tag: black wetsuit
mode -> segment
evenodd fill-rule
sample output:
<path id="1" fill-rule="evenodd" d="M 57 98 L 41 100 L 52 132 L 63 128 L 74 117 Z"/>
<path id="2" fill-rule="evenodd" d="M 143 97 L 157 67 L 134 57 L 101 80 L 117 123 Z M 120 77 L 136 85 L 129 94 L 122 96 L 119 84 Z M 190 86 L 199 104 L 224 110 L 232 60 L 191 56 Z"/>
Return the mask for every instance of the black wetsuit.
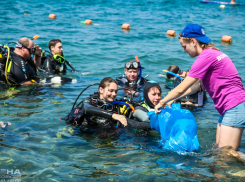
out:
<path id="1" fill-rule="evenodd" d="M 177 102 L 187 102 L 188 101 L 194 103 L 192 104 L 197 104 L 198 102 L 198 95 L 200 91 L 197 92 L 191 95 L 189 95 L 177 100 Z M 203 105 L 207 100 L 206 91 L 205 90 L 201 88 L 201 91 L 203 91 Z"/>
<path id="2" fill-rule="evenodd" d="M 65 119 L 69 124 L 77 126 L 94 127 L 92 128 L 96 127 L 100 129 L 108 128 L 112 128 L 118 125 L 121 125 L 119 121 L 112 119 L 112 116 L 115 112 L 117 115 L 118 111 L 118 107 L 114 105 L 112 105 L 104 100 L 100 100 L 99 97 L 98 93 L 94 93 L 96 94 L 91 95 L 88 99 L 83 101 L 81 107 L 75 108 L 68 114 Z M 147 130 L 151 128 L 149 123 L 144 123 L 140 122 L 130 119 L 126 118 L 129 126 L 139 129 Z M 103 103 L 101 107 L 99 106 L 98 102 Z M 110 105 L 110 111 L 108 111 L 108 105 Z"/>
<path id="3" fill-rule="evenodd" d="M 12 51 L 10 53 L 10 57 L 8 66 L 8 70 L 11 65 L 10 72 L 8 72 L 8 79 L 11 84 L 20 84 L 24 82 L 30 81 L 36 77 L 36 68 L 32 59 L 26 60 L 21 56 Z M 2 65 L 0 66 L 1 78 L 0 76 L 1 81 L 6 82 L 4 66 Z"/>
<path id="4" fill-rule="evenodd" d="M 40 70 L 45 72 L 46 74 L 51 75 L 62 73 L 64 74 L 66 72 L 67 68 L 66 64 L 64 62 L 63 64 L 59 63 L 58 62 L 54 60 L 52 52 L 51 54 L 49 54 L 40 67 Z"/>
<path id="5" fill-rule="evenodd" d="M 192 104 L 197 104 L 198 102 L 198 94 L 201 92 L 203 92 L 203 100 L 202 102 L 204 106 L 204 102 L 208 101 L 207 100 L 207 97 L 205 89 L 204 90 L 203 86 L 200 86 L 200 90 L 193 94 L 186 96 L 182 97 L 181 99 L 177 99 L 176 102 L 189 102 L 187 101 L 194 103 Z M 175 82 L 174 84 L 174 88 L 178 86 L 181 82 Z"/>

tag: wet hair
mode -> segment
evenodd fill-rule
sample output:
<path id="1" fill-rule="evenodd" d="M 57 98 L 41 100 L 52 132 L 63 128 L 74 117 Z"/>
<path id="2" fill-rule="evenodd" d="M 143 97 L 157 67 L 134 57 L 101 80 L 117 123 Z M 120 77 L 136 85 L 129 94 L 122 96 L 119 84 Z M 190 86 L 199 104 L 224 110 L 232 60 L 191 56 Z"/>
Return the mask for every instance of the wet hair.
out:
<path id="1" fill-rule="evenodd" d="M 172 72 L 176 74 L 177 74 L 180 69 L 179 66 L 175 65 L 173 65 L 169 66 L 169 68 L 167 70 Z M 166 77 L 169 79 L 170 79 L 175 76 L 173 76 L 173 75 L 166 73 Z"/>
<path id="2" fill-rule="evenodd" d="M 160 86 L 153 86 L 155 87 L 151 87 L 148 91 L 148 93 L 152 90 L 158 89 L 160 92 L 161 95 L 162 91 Z"/>
<path id="3" fill-rule="evenodd" d="M 51 46 L 56 47 L 54 46 L 58 43 L 62 43 L 60 39 L 53 39 L 51 40 L 50 40 L 48 45 L 50 52 L 51 50 Z"/>
<path id="4" fill-rule="evenodd" d="M 28 48 L 30 44 L 30 39 L 26 38 L 28 37 L 24 37 L 19 40 L 17 41 L 20 43 L 24 46 Z"/>
<path id="5" fill-rule="evenodd" d="M 215 44 L 209 43 L 203 43 L 196 39 L 199 45 L 202 49 L 202 50 L 210 48 L 220 51 L 220 49 L 216 47 L 215 48 Z M 190 43 L 191 39 L 195 39 L 196 38 L 191 38 L 183 37 L 180 35 L 179 34 L 179 39 L 182 39 L 184 42 L 189 43 Z"/>
<path id="6" fill-rule="evenodd" d="M 99 85 L 99 87 L 103 88 L 104 89 L 109 85 L 111 84 L 109 83 L 113 83 L 117 84 L 117 82 L 113 79 L 110 77 L 106 77 L 102 79 Z"/>

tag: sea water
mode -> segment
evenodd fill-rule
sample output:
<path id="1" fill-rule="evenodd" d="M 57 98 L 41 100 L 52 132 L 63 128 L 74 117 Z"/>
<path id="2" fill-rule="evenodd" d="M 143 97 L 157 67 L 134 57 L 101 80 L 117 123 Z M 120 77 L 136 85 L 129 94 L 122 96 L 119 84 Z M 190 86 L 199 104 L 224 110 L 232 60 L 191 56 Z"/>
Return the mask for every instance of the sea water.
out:
<path id="1" fill-rule="evenodd" d="M 232 59 L 242 79 L 245 80 L 245 54 L 244 50 L 245 38 L 245 6 L 228 6 L 221 10 L 217 4 L 203 4 L 196 0 L 154 0 L 107 0 L 101 0 L 43 1 L 31 0 L 24 1 L 6 0 L 1 3 L 0 24 L 0 44 L 15 42 L 22 37 L 32 38 L 35 34 L 41 37 L 33 41 L 44 50 L 48 50 L 48 42 L 52 39 L 61 38 L 65 57 L 79 72 L 68 72 L 66 77 L 76 78 L 78 82 L 40 86 L 28 86 L 5 88 L 0 89 L 0 111 L 1 121 L 13 123 L 7 130 L 0 129 L 0 161 L 1 179 L 9 180 L 34 181 L 164 181 L 244 181 L 244 164 L 232 156 L 224 158 L 212 148 L 215 142 L 216 127 L 219 116 L 210 97 L 204 107 L 191 109 L 196 119 L 198 126 L 197 134 L 201 145 L 197 153 L 185 154 L 166 151 L 161 146 L 160 135 L 142 132 L 129 128 L 120 129 L 101 137 L 92 132 L 82 132 L 66 124 L 63 119 L 69 112 L 76 98 L 83 89 L 90 84 L 97 83 L 106 76 L 115 78 L 124 74 L 124 63 L 133 59 L 137 55 L 143 67 L 143 76 L 149 75 L 148 79 L 158 81 L 164 87 L 162 96 L 166 96 L 169 90 L 164 88 L 165 78 L 158 76 L 172 64 L 179 65 L 181 69 L 186 70 L 190 68 L 195 59 L 184 53 L 178 41 L 178 34 L 188 23 L 197 23 L 202 25 L 206 34 L 210 37 L 218 48 Z M 222 35 L 230 35 L 233 39 L 232 44 L 228 45 L 221 42 Z M 97 86 L 92 86 L 81 96 L 81 100 L 97 90 Z M 132 26 L 130 31 L 123 31 L 120 26 L 124 23 L 128 23 Z M 166 35 L 167 30 L 176 30 L 177 37 L 170 37 Z M 91 19 L 95 24 L 87 26 L 79 22 Z M 245 135 L 243 135 L 240 150 L 245 152 Z M 51 21 L 47 16 L 52 13 L 57 15 L 57 19 Z"/>

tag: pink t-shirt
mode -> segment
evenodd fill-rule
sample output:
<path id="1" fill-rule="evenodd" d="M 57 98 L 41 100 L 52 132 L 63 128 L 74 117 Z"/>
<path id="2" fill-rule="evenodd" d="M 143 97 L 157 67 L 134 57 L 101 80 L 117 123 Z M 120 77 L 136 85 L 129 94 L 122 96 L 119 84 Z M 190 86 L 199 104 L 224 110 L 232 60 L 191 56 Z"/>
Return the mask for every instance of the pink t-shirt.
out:
<path id="1" fill-rule="evenodd" d="M 225 54 L 219 51 L 209 48 L 211 49 L 206 49 L 202 51 L 193 64 L 190 71 L 188 75 L 190 77 L 201 79 L 203 83 L 204 87 L 209 94 L 213 101 L 218 112 L 222 115 L 228 110 L 245 101 L 245 90 L 242 83 L 241 78 L 240 78 L 235 66 L 230 58 Z"/>

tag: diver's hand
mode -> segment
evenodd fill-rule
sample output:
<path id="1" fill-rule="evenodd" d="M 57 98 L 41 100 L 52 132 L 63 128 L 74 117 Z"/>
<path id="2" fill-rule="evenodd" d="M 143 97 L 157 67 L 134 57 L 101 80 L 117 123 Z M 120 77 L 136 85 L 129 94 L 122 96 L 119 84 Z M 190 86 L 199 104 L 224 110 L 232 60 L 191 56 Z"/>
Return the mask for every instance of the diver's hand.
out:
<path id="1" fill-rule="evenodd" d="M 127 126 L 127 118 L 126 120 L 125 116 L 117 114 L 114 113 L 112 116 L 113 119 L 116 120 L 120 121 L 121 124 L 125 126 Z"/>
<path id="2" fill-rule="evenodd" d="M 42 49 L 36 44 L 35 43 L 35 47 L 36 49 L 34 55 L 35 55 L 34 60 L 35 67 L 38 69 L 39 65 L 40 67 L 41 61 L 41 57 Z"/>
<path id="3" fill-rule="evenodd" d="M 35 44 L 36 52 L 35 50 L 35 55 L 40 56 L 41 56 L 42 50 L 37 44 Z"/>

